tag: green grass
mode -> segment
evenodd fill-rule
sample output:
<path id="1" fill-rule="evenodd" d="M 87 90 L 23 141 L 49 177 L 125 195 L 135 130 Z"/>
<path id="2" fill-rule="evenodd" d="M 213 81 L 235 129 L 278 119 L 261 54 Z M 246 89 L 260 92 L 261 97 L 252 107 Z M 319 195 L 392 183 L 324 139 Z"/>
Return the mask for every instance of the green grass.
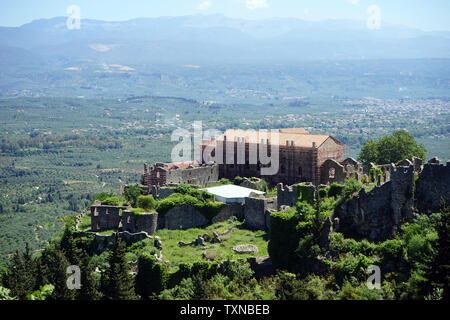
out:
<path id="1" fill-rule="evenodd" d="M 91 229 L 91 216 L 89 215 L 85 215 L 81 220 L 81 222 L 79 226 L 78 225 L 78 230 L 81 231 L 90 231 Z"/>
<path id="2" fill-rule="evenodd" d="M 111 230 L 106 230 L 99 232 L 95 232 L 96 234 L 104 236 L 109 236 L 115 233 L 116 232 L 118 231 L 114 229 L 109 229 Z"/>
<path id="3" fill-rule="evenodd" d="M 204 260 L 203 255 L 205 253 L 210 257 L 209 261 L 220 261 L 228 259 L 246 258 L 256 256 L 261 256 L 268 255 L 267 248 L 268 237 L 266 231 L 251 231 L 243 228 L 243 222 L 229 221 L 212 225 L 202 229 L 196 228 L 185 230 L 174 230 L 160 229 L 155 235 L 160 237 L 163 245 L 163 259 L 170 261 L 170 269 L 176 269 L 180 263 L 189 263 Z M 197 246 L 189 246 L 180 248 L 177 242 L 182 241 L 187 243 L 206 233 L 212 234 L 214 231 L 223 232 L 230 228 L 234 226 L 234 230 L 227 234 L 220 237 L 224 242 L 214 244 L 207 242 L 207 247 Z M 240 244 L 252 244 L 258 246 L 258 253 L 254 254 L 237 254 L 231 248 Z"/>

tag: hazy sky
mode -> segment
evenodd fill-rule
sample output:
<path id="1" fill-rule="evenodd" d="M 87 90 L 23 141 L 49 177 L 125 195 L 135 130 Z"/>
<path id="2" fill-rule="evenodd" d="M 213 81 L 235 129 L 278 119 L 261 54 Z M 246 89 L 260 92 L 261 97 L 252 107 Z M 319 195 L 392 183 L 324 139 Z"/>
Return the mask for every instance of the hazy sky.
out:
<path id="1" fill-rule="evenodd" d="M 78 5 L 81 10 L 81 18 L 97 19 L 112 21 L 119 21 L 142 17 L 175 16 L 197 14 L 223 13 L 227 16 L 252 19 L 259 19 L 275 17 L 294 17 L 309 20 L 340 19 L 366 20 L 368 16 L 367 9 L 370 5 L 377 5 L 381 11 L 381 18 L 387 22 L 409 26 L 425 30 L 450 30 L 450 0 L 444 0 L 68 0 L 0 0 L 0 26 L 18 26 L 40 18 L 49 18 L 57 16 L 67 16 L 67 8 L 71 5 Z"/>

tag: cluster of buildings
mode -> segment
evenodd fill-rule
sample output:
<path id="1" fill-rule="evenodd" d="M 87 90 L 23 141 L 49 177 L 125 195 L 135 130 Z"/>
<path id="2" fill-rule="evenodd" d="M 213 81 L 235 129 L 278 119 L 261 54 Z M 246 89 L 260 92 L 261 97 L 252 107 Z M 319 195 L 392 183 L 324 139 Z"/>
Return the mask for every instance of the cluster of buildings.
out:
<path id="1" fill-rule="evenodd" d="M 357 162 L 352 159 L 343 159 L 346 146 L 342 142 L 330 135 L 318 134 L 311 134 L 301 128 L 278 129 L 276 134 L 270 131 L 236 130 L 228 130 L 216 139 L 202 143 L 202 155 L 208 147 L 212 158 L 217 160 L 203 159 L 201 163 L 197 161 L 178 163 L 157 163 L 153 166 L 145 165 L 141 183 L 147 186 L 163 186 L 184 183 L 198 185 L 206 185 L 222 178 L 233 179 L 237 176 L 262 178 L 272 185 L 279 183 L 292 184 L 303 182 L 310 182 L 315 185 L 325 184 L 339 180 L 343 181 L 347 176 L 344 172 L 349 165 L 358 166 Z M 262 169 L 275 165 L 276 160 L 276 171 L 271 174 L 265 175 Z M 263 149 L 267 159 L 261 159 Z M 265 160 L 270 158 L 270 164 Z M 273 154 L 276 149 L 277 157 Z"/>

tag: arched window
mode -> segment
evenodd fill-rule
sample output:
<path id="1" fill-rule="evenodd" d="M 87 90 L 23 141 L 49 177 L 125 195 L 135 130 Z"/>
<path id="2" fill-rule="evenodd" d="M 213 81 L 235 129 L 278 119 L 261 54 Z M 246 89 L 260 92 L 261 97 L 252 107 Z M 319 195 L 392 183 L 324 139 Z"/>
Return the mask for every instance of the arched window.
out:
<path id="1" fill-rule="evenodd" d="M 329 178 L 330 178 L 334 179 L 335 177 L 335 168 L 330 168 L 329 171 Z"/>
<path id="2" fill-rule="evenodd" d="M 301 176 L 302 176 L 302 168 L 300 165 L 298 168 L 298 175 Z"/>

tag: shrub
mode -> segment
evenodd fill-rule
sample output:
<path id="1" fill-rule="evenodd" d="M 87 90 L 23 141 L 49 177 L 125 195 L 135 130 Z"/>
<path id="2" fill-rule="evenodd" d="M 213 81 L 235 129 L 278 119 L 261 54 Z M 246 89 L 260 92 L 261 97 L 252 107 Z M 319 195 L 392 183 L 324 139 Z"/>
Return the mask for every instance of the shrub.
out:
<path id="1" fill-rule="evenodd" d="M 369 171 L 370 177 L 372 182 L 377 182 L 377 179 L 378 175 L 382 175 L 383 173 L 383 171 L 379 168 L 375 166 L 372 166 Z"/>
<path id="2" fill-rule="evenodd" d="M 141 194 L 142 193 L 142 189 L 137 185 L 132 185 L 134 186 L 129 186 L 125 189 L 123 194 L 125 198 L 130 204 L 132 207 L 136 207 L 138 198 Z"/>
<path id="3" fill-rule="evenodd" d="M 226 185 L 231 184 L 231 181 L 230 180 L 225 178 L 221 178 L 219 181 L 220 184 L 222 185 Z"/>
<path id="4" fill-rule="evenodd" d="M 179 207 L 185 205 L 189 205 L 196 209 L 208 219 L 212 219 L 214 217 L 218 214 L 225 204 L 220 202 L 215 202 L 199 199 L 187 194 L 174 193 L 168 197 L 162 200 L 157 203 L 156 209 L 159 213 L 163 215 L 167 213 L 171 209 L 175 207 Z"/>
<path id="5" fill-rule="evenodd" d="M 244 282 L 249 281 L 252 277 L 254 272 L 252 270 L 249 263 L 243 259 L 238 259 L 240 260 L 234 261 L 227 260 L 222 263 L 221 268 L 221 273 L 226 276 L 231 280 Z"/>
<path id="6" fill-rule="evenodd" d="M 119 206 L 120 204 L 118 197 L 114 196 L 113 197 L 109 197 L 102 201 L 102 205 L 113 206 Z"/>
<path id="7" fill-rule="evenodd" d="M 238 185 L 242 184 L 244 182 L 244 178 L 240 177 L 241 176 L 236 176 L 233 181 L 233 184 Z"/>
<path id="8" fill-rule="evenodd" d="M 138 197 L 137 202 L 137 207 L 140 208 L 150 211 L 155 209 L 156 203 L 152 195 L 150 195 L 144 196 L 142 195 Z"/>
<path id="9" fill-rule="evenodd" d="M 345 182 L 343 190 L 343 196 L 344 198 L 348 198 L 354 193 L 358 191 L 363 187 L 362 183 L 354 179 L 349 179 L 345 181 Z"/>
<path id="10" fill-rule="evenodd" d="M 95 194 L 93 197 L 93 201 L 98 200 L 102 202 L 108 198 L 114 197 L 115 196 L 114 193 L 111 193 L 103 192 L 101 193 Z"/>
<path id="11" fill-rule="evenodd" d="M 309 203 L 310 204 L 314 204 L 314 193 L 315 189 L 314 186 L 302 184 L 299 184 L 297 185 L 298 189 L 298 198 L 300 201 L 304 201 Z"/>
<path id="12" fill-rule="evenodd" d="M 182 184 L 175 187 L 175 193 L 177 193 L 185 195 L 189 195 L 200 200 L 206 201 L 209 200 L 213 200 L 214 196 L 206 191 L 202 191 L 192 187 L 186 184 Z"/>
<path id="13" fill-rule="evenodd" d="M 340 184 L 335 182 L 336 183 L 332 183 L 329 188 L 328 195 L 330 197 L 336 197 L 341 195 L 344 188 L 344 186 Z"/>
<path id="14" fill-rule="evenodd" d="M 320 188 L 318 192 L 319 196 L 321 199 L 329 197 L 328 196 L 328 192 L 330 188 L 329 186 L 327 187 L 321 189 Z"/>
<path id="15" fill-rule="evenodd" d="M 146 211 L 146 210 L 142 208 L 134 208 L 130 209 L 131 210 L 129 211 L 135 215 L 139 215 L 147 212 Z"/>

